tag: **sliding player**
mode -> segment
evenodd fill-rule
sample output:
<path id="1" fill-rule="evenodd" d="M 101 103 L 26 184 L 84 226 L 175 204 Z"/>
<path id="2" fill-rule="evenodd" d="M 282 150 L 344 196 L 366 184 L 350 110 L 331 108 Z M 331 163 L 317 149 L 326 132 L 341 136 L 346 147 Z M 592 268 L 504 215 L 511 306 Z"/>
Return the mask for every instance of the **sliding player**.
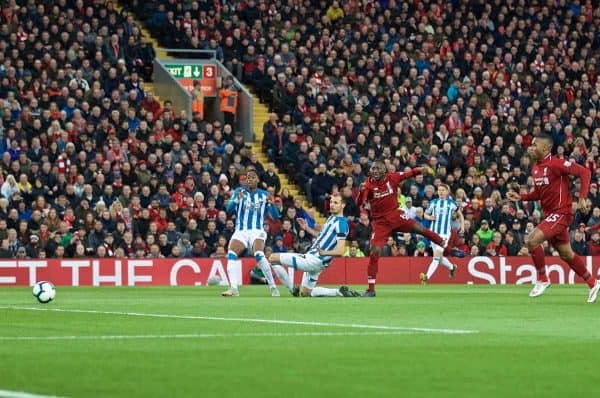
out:
<path id="1" fill-rule="evenodd" d="M 325 296 L 333 297 L 338 296 L 352 297 L 360 295 L 350 290 L 347 286 L 343 286 L 338 289 L 316 287 L 319 275 L 329 264 L 335 256 L 342 256 L 345 250 L 345 241 L 349 231 L 348 220 L 342 215 L 345 204 L 341 195 L 337 194 L 331 197 L 330 204 L 331 215 L 319 233 L 309 227 L 304 219 L 297 219 L 302 229 L 303 229 L 317 238 L 306 254 L 290 253 L 272 253 L 269 259 L 277 276 L 285 286 L 293 295 L 310 296 L 314 297 Z M 293 283 L 283 266 L 304 271 L 301 285 L 299 290 L 295 290 Z"/>

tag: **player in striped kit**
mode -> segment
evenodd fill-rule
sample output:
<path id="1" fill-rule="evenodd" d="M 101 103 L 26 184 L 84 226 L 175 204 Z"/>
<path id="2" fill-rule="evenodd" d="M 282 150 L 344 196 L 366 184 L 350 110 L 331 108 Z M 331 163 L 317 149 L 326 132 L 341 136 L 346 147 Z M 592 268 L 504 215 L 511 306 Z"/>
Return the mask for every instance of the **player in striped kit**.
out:
<path id="1" fill-rule="evenodd" d="M 450 190 L 448 185 L 444 184 L 440 184 L 438 188 L 438 198 L 432 200 L 428 208 L 425 213 L 424 218 L 432 221 L 429 229 L 441 236 L 444 241 L 443 245 L 439 245 L 432 242 L 433 258 L 428 269 L 427 273 L 420 273 L 421 283 L 426 284 L 436 270 L 440 263 L 449 270 L 449 279 L 453 278 L 457 268 L 458 267 L 443 256 L 446 243 L 448 242 L 451 234 L 453 215 L 456 211 L 460 222 L 459 232 L 464 232 L 464 218 L 455 201 L 449 197 Z"/>
<path id="2" fill-rule="evenodd" d="M 290 253 L 272 253 L 269 259 L 275 272 L 280 280 L 293 295 L 312 296 L 312 297 L 325 296 L 333 297 L 338 296 L 352 297 L 360 295 L 350 290 L 347 286 L 343 286 L 338 289 L 316 287 L 319 275 L 330 263 L 334 256 L 342 256 L 345 250 L 345 241 L 349 231 L 348 220 L 343 216 L 344 202 L 340 194 L 331 196 L 330 205 L 331 215 L 319 233 L 309 227 L 304 219 L 297 219 L 301 227 L 316 238 L 310 249 L 306 254 Z M 301 285 L 299 289 L 294 288 L 293 283 L 283 266 L 304 271 Z"/>
<path id="3" fill-rule="evenodd" d="M 275 284 L 269 263 L 264 254 L 264 248 L 267 235 L 263 227 L 265 216 L 267 211 L 275 218 L 279 218 L 279 213 L 276 207 L 272 203 L 268 192 L 258 188 L 259 178 L 256 169 L 250 168 L 246 172 L 246 181 L 247 187 L 240 187 L 235 189 L 227 205 L 227 213 L 236 212 L 235 231 L 230 240 L 227 258 L 227 272 L 229 277 L 230 287 L 227 291 L 223 292 L 221 296 L 239 296 L 238 286 L 242 283 L 241 263 L 238 258 L 246 248 L 252 252 L 268 283 L 272 296 L 280 296 L 279 292 Z"/>

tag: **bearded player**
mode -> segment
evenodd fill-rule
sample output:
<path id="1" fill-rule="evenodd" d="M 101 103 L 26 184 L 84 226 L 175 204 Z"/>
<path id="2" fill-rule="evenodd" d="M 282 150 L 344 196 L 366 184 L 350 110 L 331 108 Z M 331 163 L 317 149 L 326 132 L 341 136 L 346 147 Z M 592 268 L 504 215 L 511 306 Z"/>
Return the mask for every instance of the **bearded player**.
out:
<path id="1" fill-rule="evenodd" d="M 512 201 L 540 201 L 545 218 L 525 239 L 525 244 L 532 256 L 537 272 L 537 281 L 529 294 L 532 298 L 540 296 L 551 285 L 546 273 L 545 257 L 542 243 L 547 240 L 559 253 L 561 259 L 565 261 L 579 276 L 585 280 L 589 288 L 588 303 L 595 303 L 600 286 L 600 282 L 586 268 L 583 258 L 575 254 L 570 246 L 569 227 L 573 220 L 572 198 L 569 183 L 569 176 L 579 177 L 581 182 L 579 209 L 586 207 L 586 200 L 590 185 L 591 171 L 575 163 L 552 156 L 553 139 L 546 134 L 535 137 L 528 151 L 535 162 L 532 169 L 534 188 L 529 194 L 519 194 L 513 191 L 507 192 L 507 198 Z"/>
<path id="2" fill-rule="evenodd" d="M 368 288 L 363 297 L 376 297 L 375 286 L 380 252 L 389 235 L 395 231 L 416 233 L 424 236 L 437 245 L 445 247 L 444 239 L 434 232 L 425 228 L 414 220 L 405 215 L 403 211 L 398 208 L 397 195 L 401 182 L 422 173 L 423 168 L 417 167 L 405 172 L 398 172 L 388 173 L 384 162 L 378 160 L 373 163 L 370 169 L 370 176 L 365 182 L 358 199 L 357 204 L 360 209 L 368 201 L 370 206 L 373 230 L 370 246 L 370 250 L 368 270 Z"/>

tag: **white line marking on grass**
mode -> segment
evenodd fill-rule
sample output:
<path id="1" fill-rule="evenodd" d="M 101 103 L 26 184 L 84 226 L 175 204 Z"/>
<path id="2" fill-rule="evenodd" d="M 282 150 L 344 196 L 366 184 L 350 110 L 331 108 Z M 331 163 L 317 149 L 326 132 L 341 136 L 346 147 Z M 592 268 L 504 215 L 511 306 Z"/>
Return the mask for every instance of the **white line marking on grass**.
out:
<path id="1" fill-rule="evenodd" d="M 399 335 L 417 334 L 419 332 L 409 331 L 400 331 L 378 332 L 374 331 L 372 332 L 292 332 L 288 333 L 284 332 L 280 333 L 275 332 L 255 333 L 213 333 L 191 334 L 168 334 L 160 335 L 156 334 L 142 335 L 101 335 L 79 336 L 75 335 L 55 336 L 0 336 L 0 341 L 46 341 L 69 340 L 124 340 L 147 339 L 193 339 L 216 338 L 247 337 L 298 337 L 331 336 L 341 337 L 352 336 L 376 336 Z"/>
<path id="2" fill-rule="evenodd" d="M 0 391 L 0 398 L 60 398 L 55 396 L 41 395 L 23 392 L 19 391 L 1 390 Z"/>
<path id="3" fill-rule="evenodd" d="M 0 309 L 25 310 L 28 311 L 43 311 L 92 314 L 113 315 L 139 317 L 164 318 L 175 319 L 204 320 L 235 322 L 262 323 L 271 324 L 294 325 L 308 326 L 333 327 L 360 329 L 388 330 L 399 331 L 407 331 L 440 334 L 474 334 L 480 332 L 476 330 L 412 327 L 380 325 L 358 324 L 329 323 L 325 322 L 287 320 L 246 318 L 206 316 L 187 315 L 161 314 L 130 312 L 87 310 L 50 308 L 10 306 L 0 306 Z"/>

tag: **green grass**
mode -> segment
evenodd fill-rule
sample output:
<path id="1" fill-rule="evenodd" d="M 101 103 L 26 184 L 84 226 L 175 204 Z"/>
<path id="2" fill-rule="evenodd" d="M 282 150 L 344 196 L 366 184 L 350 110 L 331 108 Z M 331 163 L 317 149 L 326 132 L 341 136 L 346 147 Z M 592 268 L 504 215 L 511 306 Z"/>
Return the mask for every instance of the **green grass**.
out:
<path id="1" fill-rule="evenodd" d="M 530 286 L 379 286 L 377 299 L 345 298 L 298 299 L 290 297 L 268 298 L 266 287 L 243 287 L 242 297 L 229 299 L 219 297 L 220 288 L 203 287 L 195 288 L 59 288 L 56 300 L 48 305 L 37 304 L 27 288 L 1 288 L 0 299 L 0 389 L 69 397 L 354 397 L 565 397 L 592 393 L 598 373 L 596 362 L 600 351 L 600 304 L 587 305 L 587 289 L 581 286 L 553 286 L 544 296 L 532 301 L 526 296 Z M 181 315 L 201 317 L 243 318 L 387 326 L 401 328 L 434 328 L 478 331 L 471 334 L 448 334 L 389 329 L 354 328 L 328 325 L 311 325 L 158 317 L 95 313 L 46 311 L 50 309 Z M 14 340 L 14 336 L 76 336 L 67 340 Z M 160 335 L 164 338 L 99 339 L 92 336 L 137 336 Z"/>

